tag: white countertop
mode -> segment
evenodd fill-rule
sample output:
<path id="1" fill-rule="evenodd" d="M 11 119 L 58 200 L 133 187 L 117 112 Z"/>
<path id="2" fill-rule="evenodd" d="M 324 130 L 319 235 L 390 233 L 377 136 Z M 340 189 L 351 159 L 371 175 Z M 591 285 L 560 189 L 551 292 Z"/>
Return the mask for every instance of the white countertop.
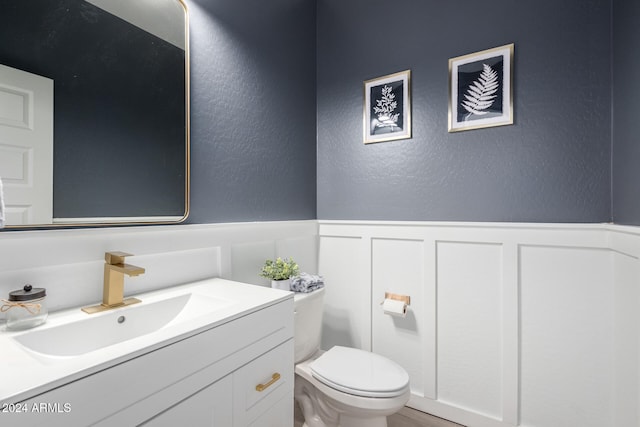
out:
<path id="1" fill-rule="evenodd" d="M 292 293 L 269 288 L 215 278 L 134 296 L 143 301 L 139 304 L 90 315 L 81 311 L 80 307 L 49 314 L 48 322 L 31 330 L 11 332 L 4 329 L 0 331 L 0 404 L 17 403 L 59 386 L 81 378 L 205 330 L 215 327 L 266 307 L 294 297 Z M 41 331 L 68 323 L 91 317 L 106 315 L 120 311 L 124 312 L 130 307 L 134 307 L 185 294 L 193 293 L 218 299 L 229 300 L 229 304 L 212 312 L 182 321 L 171 322 L 157 331 L 132 339 L 77 356 L 50 356 L 37 353 L 22 346 L 13 338 L 34 331 Z"/>

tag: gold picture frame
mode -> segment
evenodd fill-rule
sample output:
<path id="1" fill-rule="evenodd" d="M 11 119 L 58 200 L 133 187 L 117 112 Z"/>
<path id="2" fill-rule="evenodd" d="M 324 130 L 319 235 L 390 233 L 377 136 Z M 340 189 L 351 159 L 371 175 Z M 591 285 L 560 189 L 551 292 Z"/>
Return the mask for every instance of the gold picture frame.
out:
<path id="1" fill-rule="evenodd" d="M 510 125 L 514 123 L 513 112 L 513 67 L 514 43 L 449 59 L 449 89 L 448 132 L 456 132 L 498 126 Z"/>
<path id="2" fill-rule="evenodd" d="M 411 92 L 410 88 L 411 70 L 403 71 L 364 81 L 363 130 L 364 144 L 383 142 L 411 138 Z"/>

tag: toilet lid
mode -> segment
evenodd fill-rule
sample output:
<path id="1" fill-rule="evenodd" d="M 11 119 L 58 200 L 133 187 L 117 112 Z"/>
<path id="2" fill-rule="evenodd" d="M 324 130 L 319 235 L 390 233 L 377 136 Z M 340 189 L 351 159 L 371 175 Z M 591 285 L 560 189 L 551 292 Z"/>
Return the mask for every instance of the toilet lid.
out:
<path id="1" fill-rule="evenodd" d="M 309 365 L 312 375 L 317 379 L 328 386 L 343 392 L 365 397 L 393 397 L 401 395 L 406 389 L 409 383 L 409 377 L 406 371 L 398 364 L 382 356 L 366 351 L 347 347 L 335 346 L 315 360 Z"/>

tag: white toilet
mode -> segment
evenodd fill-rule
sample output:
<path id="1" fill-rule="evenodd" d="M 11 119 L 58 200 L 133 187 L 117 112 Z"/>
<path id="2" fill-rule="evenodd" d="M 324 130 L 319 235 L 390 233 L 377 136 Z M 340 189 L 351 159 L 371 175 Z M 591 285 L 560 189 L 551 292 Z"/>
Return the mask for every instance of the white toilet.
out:
<path id="1" fill-rule="evenodd" d="M 410 396 L 409 377 L 406 371 L 396 363 L 382 356 L 358 349 L 336 346 L 325 352 L 319 350 L 322 324 L 323 300 L 325 289 L 321 289 L 306 294 L 296 293 L 294 297 L 295 305 L 294 335 L 295 355 L 295 398 L 303 412 L 306 427 L 387 427 L 387 417 L 401 409 L 408 401 Z"/>

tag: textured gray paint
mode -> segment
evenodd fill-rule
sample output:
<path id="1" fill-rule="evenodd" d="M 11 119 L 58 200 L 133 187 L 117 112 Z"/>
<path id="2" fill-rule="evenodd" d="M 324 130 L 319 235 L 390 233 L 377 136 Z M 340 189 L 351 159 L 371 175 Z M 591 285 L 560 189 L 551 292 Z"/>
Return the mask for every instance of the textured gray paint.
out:
<path id="1" fill-rule="evenodd" d="M 636 0 L 613 0 L 614 20 L 613 43 L 614 56 L 613 67 L 613 214 L 615 223 L 640 225 L 640 122 L 638 118 L 640 110 L 638 99 L 640 99 L 640 29 L 640 3 Z"/>
<path id="2" fill-rule="evenodd" d="M 315 57 L 315 4 L 306 0 L 235 0 L 231 1 L 196 0 L 189 2 L 191 33 L 192 179 L 191 214 L 187 222 L 197 223 L 266 220 L 311 219 L 316 218 Z"/>
<path id="3" fill-rule="evenodd" d="M 461 0 L 397 0 L 389 10 L 389 2 L 377 0 L 318 0 L 318 120 L 318 217 L 322 219 L 351 219 L 562 222 L 604 222 L 610 220 L 610 6 L 609 1 L 492 0 L 491 4 Z M 447 133 L 448 77 L 448 58 L 515 42 L 515 125 L 451 134 Z M 405 69 L 412 69 L 413 139 L 368 145 L 362 145 L 362 81 Z"/>

